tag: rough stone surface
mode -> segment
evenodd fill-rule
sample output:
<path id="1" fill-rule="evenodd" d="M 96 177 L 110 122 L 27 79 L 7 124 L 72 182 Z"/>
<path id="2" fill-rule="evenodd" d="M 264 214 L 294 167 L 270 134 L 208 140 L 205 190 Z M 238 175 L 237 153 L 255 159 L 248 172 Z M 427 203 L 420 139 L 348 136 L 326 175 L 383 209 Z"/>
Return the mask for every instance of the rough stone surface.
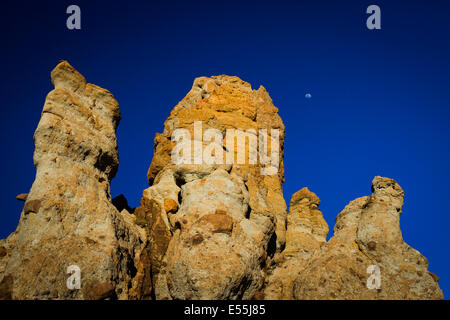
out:
<path id="1" fill-rule="evenodd" d="M 428 262 L 418 251 L 412 248 L 403 241 L 399 223 L 404 193 L 401 187 L 391 178 L 375 177 L 372 183 L 372 196 L 362 197 L 350 202 L 337 217 L 333 236 L 328 243 L 322 243 L 306 257 L 302 252 L 295 256 L 281 259 L 268 278 L 265 290 L 265 297 L 273 299 L 442 299 L 443 295 L 433 274 L 427 271 Z M 381 289 L 369 289 L 366 284 L 370 275 L 366 269 L 371 265 L 379 266 L 381 273 Z M 309 217 L 310 213 L 306 209 L 304 217 Z M 287 248 L 291 246 L 288 239 Z"/>
<path id="2" fill-rule="evenodd" d="M 83 76 L 66 62 L 62 62 L 51 72 L 54 89 L 47 96 L 40 121 L 34 135 L 36 178 L 29 193 L 16 196 L 25 203 L 17 230 L 6 239 L 0 240 L 0 299 L 318 299 L 443 299 L 438 276 L 428 271 L 428 260 L 403 241 L 399 222 L 405 192 L 393 179 L 377 177 L 372 181 L 372 195 L 351 201 L 337 217 L 333 237 L 327 242 L 329 228 L 319 209 L 320 199 L 306 187 L 292 195 L 288 215 L 282 193 L 284 177 L 283 154 L 284 126 L 267 92 L 263 87 L 253 91 L 249 84 L 236 77 L 222 76 L 197 78 L 188 94 L 177 104 L 164 124 L 164 131 L 154 138 L 154 156 L 147 174 L 150 187 L 143 191 L 140 206 L 132 210 L 122 194 L 111 201 L 110 182 L 118 170 L 118 152 L 115 132 L 120 119 L 118 103 L 108 91 L 86 82 Z M 224 139 L 223 147 L 208 149 L 219 141 L 196 141 L 191 156 L 192 164 L 174 163 L 172 153 L 178 146 L 172 135 L 179 129 L 186 129 L 195 140 L 198 121 L 201 121 L 201 138 L 207 129 L 216 129 Z M 244 154 L 242 163 L 194 163 L 198 145 L 217 157 L 239 159 L 239 149 L 227 148 L 227 129 L 254 130 L 243 143 Z M 274 154 L 279 164 L 269 166 L 250 142 L 260 129 L 280 129 L 279 150 Z M 81 290 L 69 290 L 66 285 L 67 267 L 77 265 L 81 270 Z M 381 289 L 369 289 L 367 268 L 374 265 L 381 269 Z M 268 155 L 276 149 L 272 138 L 266 146 Z M 258 162 L 250 161 L 256 154 Z"/>
<path id="3" fill-rule="evenodd" d="M 129 206 L 127 200 L 123 194 L 121 194 L 112 199 L 112 203 L 120 213 L 121 212 L 124 210 L 125 210 L 129 213 L 133 213 L 134 211 L 134 209 Z"/>
<path id="4" fill-rule="evenodd" d="M 190 92 L 173 110 L 165 124 L 163 134 L 156 134 L 154 156 L 147 176 L 152 186 L 144 192 L 141 207 L 137 209 L 138 214 L 146 211 L 151 215 L 150 232 L 152 259 L 153 278 L 156 299 L 249 299 L 262 287 L 264 275 L 263 268 L 268 256 L 281 251 L 285 243 L 285 231 L 286 207 L 282 194 L 282 183 L 284 172 L 282 159 L 283 153 L 284 126 L 267 92 L 263 87 L 253 91 L 249 84 L 236 77 L 219 76 L 208 78 L 204 77 L 196 79 Z M 211 128 L 218 130 L 224 139 L 222 145 L 226 146 L 226 129 L 254 130 L 257 134 L 260 129 L 274 129 L 280 130 L 280 142 L 278 154 L 279 164 L 272 175 L 262 174 L 262 163 L 251 164 L 250 153 L 257 152 L 249 142 L 245 141 L 246 151 L 244 162 L 237 164 L 238 150 L 223 150 L 213 155 L 226 157 L 227 152 L 232 153 L 236 160 L 234 164 L 174 164 L 171 156 L 175 143 L 171 138 L 174 130 L 184 128 L 190 132 L 191 137 L 195 137 L 194 121 L 202 121 L 202 133 Z M 270 143 L 268 154 L 272 151 Z M 209 145 L 203 141 L 203 147 Z"/>
<path id="5" fill-rule="evenodd" d="M 17 200 L 22 201 L 26 201 L 28 195 L 27 193 L 23 193 L 16 196 L 16 198 Z"/>
<path id="6" fill-rule="evenodd" d="M 290 203 L 289 212 L 287 220 L 286 247 L 284 251 L 276 256 L 272 264 L 268 266 L 266 280 L 263 295 L 264 299 L 277 300 L 287 300 L 293 298 L 293 284 L 299 273 L 304 269 L 304 265 L 315 251 L 319 250 L 326 242 L 326 238 L 328 234 L 329 228 L 320 211 L 318 208 L 320 201 L 316 194 L 310 191 L 305 187 L 292 195 Z"/>
<path id="7" fill-rule="evenodd" d="M 60 62 L 51 73 L 54 89 L 47 95 L 40 120 L 34 135 L 35 148 L 34 159 L 36 178 L 27 197 L 17 230 L 1 243 L 7 254 L 0 258 L 0 290 L 3 298 L 26 299 L 101 299 L 113 296 L 122 299 L 141 297 L 136 278 L 140 255 L 146 243 L 146 232 L 134 223 L 131 215 L 118 212 L 111 202 L 109 187 L 118 167 L 118 151 L 115 132 L 121 116 L 118 104 L 111 93 L 106 90 L 86 82 L 83 76 L 66 62 Z M 66 285 L 69 265 L 77 265 L 81 269 L 82 283 L 80 290 L 69 290 Z M 93 296 L 91 287 L 98 288 Z"/>

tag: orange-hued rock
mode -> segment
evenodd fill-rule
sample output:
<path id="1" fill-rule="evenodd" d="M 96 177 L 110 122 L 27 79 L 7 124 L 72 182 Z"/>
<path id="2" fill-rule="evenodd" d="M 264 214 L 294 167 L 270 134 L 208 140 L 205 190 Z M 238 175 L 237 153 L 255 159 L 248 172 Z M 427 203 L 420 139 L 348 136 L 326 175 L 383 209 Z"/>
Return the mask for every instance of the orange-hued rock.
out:
<path id="1" fill-rule="evenodd" d="M 283 155 L 284 125 L 267 91 L 262 87 L 256 90 L 239 78 L 222 75 L 195 79 L 192 89 L 174 108 L 165 122 L 163 132 L 155 134 L 154 156 L 147 174 L 150 187 L 143 190 L 140 206 L 132 209 L 123 194 L 111 200 L 110 183 L 117 171 L 119 162 L 116 130 L 121 117 L 118 103 L 110 92 L 87 82 L 72 66 L 63 61 L 51 73 L 54 89 L 47 95 L 41 117 L 34 136 L 36 177 L 29 193 L 17 196 L 24 204 L 18 227 L 8 238 L 0 240 L 0 299 L 300 299 L 443 299 L 438 276 L 428 271 L 428 262 L 421 254 L 403 241 L 400 222 L 404 191 L 394 180 L 376 176 L 372 182 L 372 195 L 352 200 L 336 218 L 333 237 L 327 242 L 329 228 L 319 209 L 320 198 L 306 187 L 292 195 L 288 214 L 282 190 L 284 175 Z M 81 289 L 68 288 L 68 266 L 78 266 L 81 272 Z M 194 140 L 188 149 L 180 147 L 180 132 Z M 245 130 L 245 140 L 228 134 L 229 130 Z M 269 141 L 260 140 L 265 129 L 269 134 Z"/>
<path id="2" fill-rule="evenodd" d="M 17 230 L 6 240 L 2 240 L 0 244 L 6 249 L 7 254 L 0 258 L 0 291 L 3 298 L 22 299 L 91 299 L 116 298 L 125 299 L 143 297 L 142 291 L 137 290 L 138 282 L 136 278 L 141 254 L 146 241 L 145 230 L 136 225 L 129 214 L 118 212 L 111 202 L 110 183 L 118 169 L 118 150 L 115 132 L 121 118 L 118 103 L 110 92 L 85 81 L 84 77 L 66 62 L 60 62 L 51 73 L 54 89 L 47 95 L 40 120 L 34 135 L 35 148 L 34 161 L 36 168 L 36 178 L 27 197 Z M 81 270 L 81 290 L 70 290 L 66 284 L 68 278 L 67 267 L 77 265 Z"/>
<path id="3" fill-rule="evenodd" d="M 220 213 L 219 214 L 216 209 L 216 214 L 209 214 L 205 215 L 199 220 L 199 224 L 209 224 L 213 233 L 226 233 L 231 234 L 233 226 L 233 221 L 232 217 L 226 214 Z"/>
<path id="4" fill-rule="evenodd" d="M 153 250 L 152 257 L 158 267 L 152 274 L 156 299 L 229 299 L 250 298 L 262 287 L 264 275 L 263 266 L 267 258 L 270 243 L 271 256 L 283 248 L 285 241 L 286 205 L 282 194 L 284 126 L 267 92 L 263 87 L 253 91 L 249 84 L 236 77 L 222 76 L 196 78 L 192 89 L 172 111 L 165 123 L 163 134 L 156 134 L 154 156 L 148 172 L 148 179 L 152 186 L 145 191 L 138 211 L 149 211 L 153 222 L 148 227 L 152 245 L 159 249 Z M 194 140 L 197 123 L 201 123 L 201 140 L 207 129 L 216 129 L 223 138 L 223 145 L 210 154 L 225 160 L 228 154 L 234 157 L 234 163 L 194 163 L 195 149 L 191 155 L 191 163 L 178 164 L 173 161 L 172 152 L 177 144 L 172 137 L 176 129 L 186 129 Z M 244 141 L 244 160 L 238 163 L 240 149 L 227 149 L 227 129 L 253 130 L 255 140 L 260 129 L 266 129 L 271 139 L 267 146 L 267 154 L 276 149 L 270 129 L 279 129 L 279 147 L 276 157 L 278 163 L 269 168 L 273 174 L 262 174 L 267 165 L 258 159 L 257 163 L 252 163 L 251 157 L 258 154 L 257 146 L 250 143 L 252 136 Z M 212 143 L 205 140 L 199 144 L 204 148 Z M 154 201 L 159 205 L 149 205 Z"/>

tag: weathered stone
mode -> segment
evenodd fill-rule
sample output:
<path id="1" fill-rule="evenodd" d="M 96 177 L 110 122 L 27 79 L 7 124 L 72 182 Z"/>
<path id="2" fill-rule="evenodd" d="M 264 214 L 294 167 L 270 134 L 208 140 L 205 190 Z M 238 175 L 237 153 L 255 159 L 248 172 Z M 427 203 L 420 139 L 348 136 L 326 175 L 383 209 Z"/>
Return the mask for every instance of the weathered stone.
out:
<path id="1" fill-rule="evenodd" d="M 108 298 L 110 299 L 115 297 L 115 286 L 114 286 L 108 282 L 99 283 L 98 281 L 95 282 L 88 286 L 88 290 L 87 291 L 88 293 L 87 298 L 90 300 L 103 300 Z"/>
<path id="2" fill-rule="evenodd" d="M 412 248 L 403 241 L 399 223 L 404 193 L 402 189 L 394 180 L 380 177 L 375 177 L 372 183 L 373 196 L 363 197 L 351 202 L 337 217 L 333 236 L 330 241 L 313 255 L 297 278 L 294 285 L 294 298 L 299 299 L 443 299 L 442 291 L 427 271 L 428 265 L 427 260 L 417 251 Z M 371 265 L 377 265 L 381 271 L 381 289 L 368 289 L 367 284 L 368 277 L 367 268 Z"/>
<path id="3" fill-rule="evenodd" d="M 197 234 L 192 237 L 192 243 L 193 245 L 197 245 L 201 243 L 204 239 L 202 235 L 201 234 Z"/>
<path id="4" fill-rule="evenodd" d="M 433 279 L 436 283 L 439 282 L 440 278 L 435 274 L 431 272 L 428 273 L 432 276 Z M 418 275 L 421 276 L 423 275 L 423 272 L 422 272 Z"/>
<path id="5" fill-rule="evenodd" d="M 12 300 L 13 298 L 13 290 L 14 280 L 12 276 L 10 275 L 3 277 L 2 281 L 0 281 L 0 300 Z"/>
<path id="6" fill-rule="evenodd" d="M 21 201 L 26 201 L 27 199 L 28 193 L 23 193 L 16 196 L 17 201 L 18 200 Z"/>
<path id="7" fill-rule="evenodd" d="M 156 135 L 154 156 L 147 176 L 152 186 L 144 192 L 143 199 L 154 199 L 163 210 L 155 210 L 165 244 L 169 241 L 158 272 L 153 278 L 156 299 L 250 299 L 262 287 L 264 274 L 263 267 L 268 255 L 269 241 L 273 242 L 273 250 L 270 255 L 281 251 L 285 243 L 286 206 L 282 194 L 282 184 L 284 172 L 282 159 L 283 153 L 284 126 L 266 90 L 262 87 L 254 91 L 249 84 L 236 77 L 219 76 L 197 78 L 190 92 L 173 110 L 166 122 L 163 133 Z M 279 150 L 276 156 L 279 161 L 272 175 L 263 174 L 264 163 L 250 163 L 250 156 L 257 153 L 249 138 L 244 141 L 246 151 L 242 163 L 216 164 L 176 164 L 172 161 L 171 153 L 176 145 L 172 139 L 172 133 L 177 129 L 187 129 L 194 139 L 195 122 L 201 121 L 202 130 L 216 129 L 226 137 L 226 129 L 254 130 L 265 129 L 278 129 L 280 133 Z M 237 160 L 240 150 L 221 148 L 214 151 L 214 156 L 226 158 L 228 152 Z M 177 209 L 168 206 L 167 199 L 172 199 L 177 205 Z M 268 153 L 277 148 L 271 142 Z M 201 146 L 206 147 L 210 143 L 203 141 Z"/>
<path id="8" fill-rule="evenodd" d="M 367 245 L 370 250 L 375 250 L 376 248 L 376 242 L 374 241 L 369 241 Z"/>
<path id="9" fill-rule="evenodd" d="M 51 73 L 54 89 L 47 95 L 40 120 L 34 135 L 35 148 L 34 161 L 36 168 L 36 178 L 28 195 L 17 229 L 2 245 L 8 248 L 8 255 L 0 259 L 0 280 L 3 284 L 1 289 L 15 299 L 48 299 L 53 297 L 52 292 L 56 291 L 59 299 L 88 299 L 90 294 L 87 283 L 110 283 L 117 298 L 124 299 L 136 297 L 138 293 L 131 294 L 136 284 L 136 268 L 147 239 L 144 230 L 137 226 L 131 216 L 118 212 L 111 202 L 110 183 L 118 169 L 118 150 L 115 132 L 120 119 L 119 106 L 112 94 L 106 90 L 86 82 L 83 76 L 66 62 L 60 62 Z M 82 289 L 70 291 L 67 287 L 67 268 L 72 265 L 78 265 L 82 273 Z"/>
<path id="10" fill-rule="evenodd" d="M 229 235 L 232 231 L 233 225 L 233 219 L 229 215 L 221 213 L 217 213 L 217 209 L 215 214 L 207 214 L 201 217 L 198 223 L 201 224 L 205 223 L 210 225 L 211 227 L 211 232 L 216 233 L 229 233 Z"/>
<path id="11" fill-rule="evenodd" d="M 42 202 L 41 200 L 28 200 L 25 204 L 25 205 L 23 210 L 25 214 L 32 213 L 38 213 L 41 206 Z"/>
<path id="12" fill-rule="evenodd" d="M 309 191 L 306 187 L 292 195 L 290 203 L 290 210 L 287 221 L 286 243 L 285 254 L 293 254 L 300 251 L 309 252 L 320 247 L 320 243 L 325 242 L 328 234 L 329 228 L 320 211 L 318 208 L 320 200 L 315 193 Z"/>
<path id="13" fill-rule="evenodd" d="M 121 212 L 124 210 L 125 210 L 129 213 L 133 213 L 134 211 L 134 209 L 129 206 L 126 197 L 122 194 L 119 195 L 112 199 L 112 203 L 120 213 Z"/>
<path id="14" fill-rule="evenodd" d="M 174 200 L 170 199 L 165 199 L 164 202 L 164 209 L 168 215 L 170 213 L 175 213 L 178 209 L 178 205 Z"/>
<path id="15" fill-rule="evenodd" d="M 291 196 L 289 215 L 281 192 L 284 178 L 283 153 L 284 126 L 265 88 L 253 90 L 249 84 L 236 77 L 223 76 L 196 78 L 190 92 L 174 108 L 165 123 L 163 132 L 155 136 L 155 153 L 147 175 L 151 186 L 143 191 L 141 205 L 133 210 L 123 195 L 110 199 L 110 182 L 118 170 L 118 152 L 115 132 L 120 119 L 118 103 L 108 91 L 91 84 L 66 62 L 61 62 L 51 73 L 55 89 L 48 94 L 34 138 L 36 177 L 29 194 L 18 195 L 17 199 L 25 202 L 17 230 L 0 243 L 0 299 L 323 299 L 443 299 L 438 276 L 428 271 L 428 260 L 403 241 L 399 221 L 405 192 L 393 179 L 375 177 L 372 183 L 372 195 L 351 201 L 337 217 L 333 237 L 327 242 L 328 226 L 318 208 L 321 200 L 305 187 Z M 240 163 L 174 163 L 171 153 L 177 145 L 172 135 L 178 129 L 185 129 L 195 138 L 196 125 L 200 120 L 203 131 L 214 128 L 224 136 L 223 145 L 210 152 L 216 157 L 239 159 L 239 152 L 246 149 Z M 251 142 L 260 129 L 279 129 L 279 151 L 274 154 L 279 164 L 268 165 Z M 226 131 L 230 129 L 249 130 L 241 149 L 226 147 Z M 69 290 L 66 285 L 69 265 L 79 265 L 82 275 L 81 290 Z M 368 267 L 376 265 L 381 269 L 381 288 L 371 290 L 367 285 Z M 276 149 L 272 136 L 266 145 L 268 153 Z M 211 141 L 197 141 L 202 148 L 208 147 Z M 258 163 L 250 161 L 257 155 Z"/>
<path id="16" fill-rule="evenodd" d="M 5 256 L 7 255 L 7 251 L 5 247 L 1 246 L 0 247 L 0 258 Z"/>
<path id="17" fill-rule="evenodd" d="M 263 293 L 265 299 L 286 300 L 293 299 L 293 295 L 294 283 L 298 275 L 304 268 L 309 258 L 326 243 L 326 239 L 329 229 L 318 207 L 320 203 L 320 199 L 312 192 L 305 187 L 292 195 L 290 203 L 289 212 L 287 220 L 286 245 L 285 250 L 272 262 L 267 271 L 265 286 Z"/>
<path id="18" fill-rule="evenodd" d="M 302 239 L 294 247 L 297 251 L 292 249 L 290 232 L 291 220 L 288 216 L 287 246 L 273 266 L 267 277 L 264 293 L 266 299 L 442 299 L 443 295 L 434 278 L 427 270 L 428 264 L 426 259 L 417 251 L 408 246 L 402 239 L 399 223 L 404 193 L 400 186 L 392 179 L 375 177 L 372 183 L 373 194 L 369 197 L 363 197 L 350 202 L 337 218 L 333 236 L 327 244 L 324 237 L 314 239 L 301 236 L 301 232 L 314 233 L 312 226 L 323 224 L 301 223 L 304 228 L 297 233 L 297 239 Z M 381 289 L 371 289 L 366 285 L 370 274 L 366 272 L 371 265 L 377 265 L 381 271 Z M 293 208 L 299 208 L 306 190 L 302 189 L 302 196 L 295 196 L 299 201 Z M 299 216 L 311 218 L 311 213 L 303 208 Z M 318 204 L 316 197 L 312 196 L 304 203 Z M 325 228 L 319 226 L 321 236 L 325 235 Z M 321 241 L 316 245 L 310 245 L 315 241 Z"/>

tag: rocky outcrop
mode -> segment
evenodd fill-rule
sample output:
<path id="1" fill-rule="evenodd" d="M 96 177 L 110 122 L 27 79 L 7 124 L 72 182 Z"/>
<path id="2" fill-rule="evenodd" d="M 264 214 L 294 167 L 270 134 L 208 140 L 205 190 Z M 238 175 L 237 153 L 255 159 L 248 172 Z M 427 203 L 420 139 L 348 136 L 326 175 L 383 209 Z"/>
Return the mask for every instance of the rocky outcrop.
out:
<path id="1" fill-rule="evenodd" d="M 18 200 L 25 202 L 17 230 L 6 239 L 0 241 L 0 299 L 309 299 L 443 299 L 437 276 L 429 272 L 427 260 L 403 241 L 399 221 L 405 193 L 393 179 L 377 177 L 372 181 L 372 195 L 351 201 L 337 217 L 333 237 L 326 242 L 329 229 L 319 209 L 320 199 L 305 187 L 292 195 L 288 215 L 282 192 L 284 178 L 283 155 L 284 125 L 268 93 L 263 87 L 253 90 L 249 84 L 236 77 L 222 76 L 197 78 L 188 94 L 177 104 L 164 124 L 164 131 L 154 138 L 154 156 L 147 174 L 150 187 L 143 191 L 139 208 L 130 208 L 125 197 L 121 195 L 111 200 L 109 183 L 118 170 L 118 152 L 115 132 L 120 119 L 119 104 L 108 91 L 86 82 L 83 76 L 66 62 L 62 62 L 51 72 L 54 89 L 47 96 L 40 121 L 34 135 L 36 178 L 29 193 L 17 196 Z M 78 290 L 67 285 L 69 267 L 74 266 L 81 270 L 81 286 Z"/>
<path id="2" fill-rule="evenodd" d="M 284 247 L 285 233 L 286 206 L 282 195 L 284 126 L 267 92 L 263 87 L 253 91 L 249 84 L 236 77 L 219 76 L 208 78 L 204 77 L 196 79 L 190 92 L 174 109 L 165 123 L 164 132 L 156 135 L 154 157 L 148 172 L 148 179 L 152 186 L 144 191 L 141 207 L 136 209 L 136 216 L 151 216 L 149 225 L 151 242 L 153 279 L 156 299 L 249 299 L 262 287 L 264 276 L 263 267 L 270 256 Z M 174 163 L 173 151 L 177 148 L 176 129 L 185 129 L 194 142 L 188 146 L 189 155 L 184 163 Z M 268 131 L 266 143 L 267 153 L 277 158 L 269 167 L 251 141 L 261 142 L 256 138 L 262 138 L 260 129 Z M 233 139 L 228 130 L 242 130 L 247 136 L 240 146 L 238 138 L 235 145 L 230 148 L 228 143 Z M 211 154 L 211 145 L 216 162 L 209 164 L 205 159 L 196 161 L 196 153 L 200 148 L 200 157 Z M 208 129 L 214 129 L 217 136 L 214 140 L 208 139 Z M 272 133 L 271 129 L 278 129 L 279 140 Z M 251 162 L 254 155 L 259 160 L 255 163 Z M 230 155 L 234 161 L 225 161 Z M 238 155 L 243 149 L 247 153 Z"/>
<path id="3" fill-rule="evenodd" d="M 86 82 L 83 76 L 66 62 L 60 62 L 50 75 L 55 89 L 47 95 L 40 120 L 34 136 L 35 147 L 34 162 L 36 169 L 36 178 L 27 197 L 20 198 L 26 200 L 17 230 L 6 240 L 0 243 L 3 252 L 0 262 L 0 298 L 27 299 L 72 299 L 141 298 L 150 294 L 143 290 L 138 278 L 138 267 L 141 253 L 146 243 L 146 232 L 134 223 L 132 216 L 117 211 L 110 199 L 110 181 L 118 170 L 118 152 L 115 131 L 121 118 L 118 104 L 111 93 L 106 90 Z M 73 264 L 81 269 L 81 290 L 70 290 L 67 286 L 67 268 Z"/>
<path id="4" fill-rule="evenodd" d="M 283 253 L 287 255 L 275 267 L 268 279 L 265 291 L 266 297 L 273 299 L 442 299 L 443 295 L 433 274 L 428 271 L 428 262 L 418 251 L 412 248 L 403 241 L 399 220 L 403 203 L 404 191 L 394 180 L 387 178 L 375 177 L 372 183 L 372 196 L 359 198 L 349 203 L 337 217 L 333 236 L 327 244 L 323 242 L 321 237 L 308 248 L 312 248 L 306 257 L 302 249 L 297 255 L 291 256 L 289 252 Z M 308 210 L 303 210 L 305 219 L 310 219 L 311 215 Z M 380 282 L 376 287 L 374 276 L 379 276 Z M 379 268 L 379 274 L 375 275 L 374 268 Z M 288 239 L 287 248 L 291 246 Z M 318 228 L 324 232 L 324 228 Z"/>
<path id="5" fill-rule="evenodd" d="M 326 241 L 326 238 L 328 234 L 329 228 L 320 211 L 318 208 L 320 200 L 315 193 L 309 191 L 306 187 L 292 195 L 290 203 L 290 212 L 287 219 L 286 247 L 282 254 L 289 256 L 294 255 L 300 252 L 307 258 Z"/>
<path id="6" fill-rule="evenodd" d="M 28 195 L 27 193 L 23 193 L 16 196 L 16 198 L 17 200 L 22 201 L 26 201 Z"/>
<path id="7" fill-rule="evenodd" d="M 316 194 L 310 191 L 305 187 L 292 195 L 289 209 L 290 209 L 287 220 L 286 245 L 285 249 L 281 254 L 277 254 L 272 264 L 268 266 L 265 284 L 263 292 L 264 299 L 275 300 L 286 300 L 293 299 L 293 284 L 297 277 L 304 268 L 309 258 L 325 244 L 329 229 L 327 224 L 318 208 L 320 201 Z"/>

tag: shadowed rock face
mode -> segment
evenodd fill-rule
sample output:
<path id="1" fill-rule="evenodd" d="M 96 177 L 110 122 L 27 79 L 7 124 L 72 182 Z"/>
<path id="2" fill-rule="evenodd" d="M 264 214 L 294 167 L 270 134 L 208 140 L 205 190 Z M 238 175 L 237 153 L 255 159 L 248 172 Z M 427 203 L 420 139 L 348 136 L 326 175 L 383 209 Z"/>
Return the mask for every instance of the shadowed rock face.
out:
<path id="1" fill-rule="evenodd" d="M 1 259 L 0 279 L 6 295 L 10 295 L 13 299 L 77 299 L 124 298 L 139 297 L 136 269 L 146 240 L 145 231 L 136 225 L 129 214 L 119 213 L 110 202 L 110 182 L 118 169 L 118 152 L 115 132 L 120 120 L 119 106 L 112 94 L 106 90 L 86 82 L 83 76 L 66 62 L 61 62 L 51 73 L 54 90 L 47 95 L 39 124 L 34 135 L 35 148 L 34 161 L 36 168 L 36 178 L 27 197 L 17 230 L 2 242 L 8 253 Z M 67 269 L 70 265 L 77 265 L 81 269 L 82 285 L 80 290 L 69 290 L 66 285 Z"/>
<path id="2" fill-rule="evenodd" d="M 375 177 L 372 183 L 372 196 L 359 198 L 349 203 L 337 217 L 333 236 L 327 244 L 323 242 L 306 256 L 301 249 L 297 255 L 293 255 L 289 252 L 283 252 L 282 257 L 267 280 L 265 292 L 267 298 L 276 299 L 442 299 L 443 295 L 433 274 L 427 271 L 428 262 L 418 251 L 412 248 L 403 241 L 399 223 L 404 193 L 401 187 L 392 179 L 379 177 Z M 367 284 L 368 275 L 367 268 L 371 265 L 379 266 L 381 273 L 381 289 L 368 289 Z M 306 219 L 311 219 L 311 214 L 306 208 L 299 214 Z M 297 247 L 312 247 L 307 240 Z M 291 227 L 288 223 L 288 234 Z M 290 246 L 288 237 L 287 249 Z M 307 229 L 304 234 L 309 234 Z"/>
<path id="3" fill-rule="evenodd" d="M 143 192 L 141 206 L 132 211 L 123 195 L 111 201 L 110 182 L 118 170 L 118 152 L 115 132 L 120 119 L 119 105 L 109 91 L 90 84 L 66 62 L 62 62 L 51 72 L 54 89 L 47 96 L 40 121 L 34 135 L 36 178 L 29 193 L 17 197 L 25 202 L 17 230 L 6 239 L 0 241 L 0 299 L 295 299 L 443 299 L 437 276 L 429 272 L 427 260 L 403 241 L 399 223 L 404 193 L 400 186 L 392 179 L 377 177 L 372 181 L 372 195 L 351 201 L 337 217 L 333 237 L 327 242 L 328 226 L 319 209 L 320 199 L 305 187 L 292 195 L 289 215 L 282 195 L 284 126 L 264 87 L 254 91 L 249 84 L 236 77 L 223 76 L 197 78 L 188 94 L 172 111 L 165 123 L 163 133 L 156 135 L 154 156 L 147 175 L 151 186 Z M 171 137 L 176 129 L 185 129 L 194 137 L 196 121 L 202 121 L 202 130 L 215 129 L 224 137 L 226 147 L 226 129 L 254 130 L 257 134 L 260 129 L 279 129 L 279 160 L 272 175 L 263 174 L 261 161 L 251 165 L 249 158 L 257 153 L 249 138 L 245 142 L 244 164 L 177 164 L 172 161 L 172 152 L 177 144 Z M 81 270 L 81 290 L 67 289 L 67 267 L 77 265 Z M 367 267 L 377 265 L 381 271 L 381 289 L 369 289 Z M 238 156 L 238 149 L 214 148 L 215 154 Z M 205 140 L 199 144 L 204 148 L 212 143 Z M 273 141 L 267 145 L 269 155 L 273 146 Z"/>

